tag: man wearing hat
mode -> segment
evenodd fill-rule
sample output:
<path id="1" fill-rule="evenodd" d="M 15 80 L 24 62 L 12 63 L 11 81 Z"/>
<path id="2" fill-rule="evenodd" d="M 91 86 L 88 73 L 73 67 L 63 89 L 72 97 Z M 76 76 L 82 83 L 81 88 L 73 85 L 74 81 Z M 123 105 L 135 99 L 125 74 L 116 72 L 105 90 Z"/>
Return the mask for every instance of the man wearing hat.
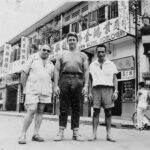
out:
<path id="1" fill-rule="evenodd" d="M 26 95 L 25 104 L 27 112 L 23 122 L 23 125 L 20 137 L 18 143 L 21 144 L 26 144 L 26 133 L 35 115 L 35 122 L 34 133 L 31 140 L 39 142 L 43 142 L 44 140 L 39 134 L 39 129 L 41 125 L 43 112 L 46 104 L 51 103 L 52 89 L 52 82 L 54 66 L 50 60 L 48 60 L 49 55 L 51 52 L 51 48 L 47 45 L 43 45 L 38 53 L 36 53 L 33 57 L 29 58 L 24 67 L 21 76 L 21 80 L 24 91 Z"/>
<path id="2" fill-rule="evenodd" d="M 67 121 L 68 115 L 69 107 L 70 105 L 72 110 L 71 123 L 71 128 L 73 131 L 73 135 L 72 139 L 75 140 L 79 141 L 83 141 L 83 137 L 78 133 L 79 126 L 80 110 L 80 106 L 82 99 L 83 101 L 83 96 L 87 95 L 88 89 L 88 79 L 89 75 L 88 66 L 88 61 L 87 57 L 84 53 L 79 51 L 77 47 L 78 37 L 76 33 L 69 33 L 67 37 L 68 47 L 69 45 L 69 50 L 64 52 L 57 61 L 55 66 L 54 77 L 54 89 L 56 96 L 59 96 L 60 101 L 60 105 L 59 126 L 59 131 L 55 139 L 55 141 L 59 141 L 63 140 L 64 136 L 64 129 L 65 129 L 67 125 Z"/>

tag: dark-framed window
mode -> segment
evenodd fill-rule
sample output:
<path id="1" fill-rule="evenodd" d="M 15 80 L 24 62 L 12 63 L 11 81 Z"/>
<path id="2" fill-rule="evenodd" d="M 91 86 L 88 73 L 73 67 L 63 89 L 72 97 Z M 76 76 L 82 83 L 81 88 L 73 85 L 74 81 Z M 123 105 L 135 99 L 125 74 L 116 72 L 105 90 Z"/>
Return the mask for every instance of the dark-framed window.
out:
<path id="1" fill-rule="evenodd" d="M 79 32 L 79 24 L 80 23 L 76 22 L 72 24 L 72 32 L 80 33 Z"/>
<path id="2" fill-rule="evenodd" d="M 110 19 L 118 17 L 118 1 L 115 1 L 111 2 L 110 6 L 108 8 L 108 19 Z"/>
<path id="3" fill-rule="evenodd" d="M 103 6 L 99 8 L 97 13 L 97 17 L 98 21 L 99 24 L 105 21 L 105 6 Z"/>

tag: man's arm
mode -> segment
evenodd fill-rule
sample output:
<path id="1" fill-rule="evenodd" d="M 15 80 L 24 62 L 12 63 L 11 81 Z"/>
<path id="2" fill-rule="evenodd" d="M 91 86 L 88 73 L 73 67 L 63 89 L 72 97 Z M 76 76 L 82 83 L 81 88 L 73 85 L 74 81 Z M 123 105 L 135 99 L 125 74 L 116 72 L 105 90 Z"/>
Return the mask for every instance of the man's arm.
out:
<path id="1" fill-rule="evenodd" d="M 116 74 L 114 74 L 113 77 L 114 90 L 114 92 L 118 93 L 118 83 Z"/>
<path id="2" fill-rule="evenodd" d="M 28 76 L 24 71 L 22 71 L 21 76 L 21 83 L 24 91 L 25 88 Z"/>
<path id="3" fill-rule="evenodd" d="M 56 62 L 54 72 L 54 91 L 57 97 L 59 95 L 60 91 L 59 90 L 58 83 L 60 71 L 60 61 L 59 58 Z"/>
<path id="4" fill-rule="evenodd" d="M 87 56 L 85 55 L 83 64 L 84 70 L 84 77 L 85 81 L 84 82 L 84 86 L 82 92 L 82 93 L 85 97 L 85 99 L 88 95 L 88 90 L 89 76 L 89 68 Z"/>
<path id="5" fill-rule="evenodd" d="M 117 77 L 115 73 L 113 76 L 113 82 L 114 88 L 114 92 L 112 96 L 112 98 L 114 101 L 117 100 L 118 96 L 118 86 Z"/>
<path id="6" fill-rule="evenodd" d="M 85 81 L 84 86 L 88 86 L 89 80 L 89 68 L 88 59 L 89 58 L 85 57 L 84 62 L 84 75 Z"/>
<path id="7" fill-rule="evenodd" d="M 89 93 L 92 93 L 92 76 L 93 75 L 89 74 Z"/>

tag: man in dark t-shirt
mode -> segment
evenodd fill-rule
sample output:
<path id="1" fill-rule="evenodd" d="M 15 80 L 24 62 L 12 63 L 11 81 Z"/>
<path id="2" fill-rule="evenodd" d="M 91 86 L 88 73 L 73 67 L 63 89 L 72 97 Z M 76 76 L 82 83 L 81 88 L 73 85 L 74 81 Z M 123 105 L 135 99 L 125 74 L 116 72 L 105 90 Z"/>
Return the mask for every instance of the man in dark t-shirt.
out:
<path id="1" fill-rule="evenodd" d="M 83 98 L 83 96 L 86 96 L 88 91 L 88 80 L 89 76 L 88 63 L 87 55 L 77 49 L 78 36 L 74 33 L 69 33 L 67 37 L 67 41 L 69 46 L 69 50 L 64 52 L 57 61 L 55 67 L 54 76 L 54 91 L 56 96 L 59 96 L 60 100 L 60 105 L 59 126 L 59 131 L 55 139 L 55 141 L 59 141 L 63 140 L 64 136 L 64 129 L 66 128 L 68 115 L 69 105 L 70 103 L 71 105 L 72 112 L 71 121 L 71 128 L 73 131 L 73 140 L 82 141 L 83 141 L 83 137 L 78 133 L 79 126 L 80 110 L 80 103 Z"/>

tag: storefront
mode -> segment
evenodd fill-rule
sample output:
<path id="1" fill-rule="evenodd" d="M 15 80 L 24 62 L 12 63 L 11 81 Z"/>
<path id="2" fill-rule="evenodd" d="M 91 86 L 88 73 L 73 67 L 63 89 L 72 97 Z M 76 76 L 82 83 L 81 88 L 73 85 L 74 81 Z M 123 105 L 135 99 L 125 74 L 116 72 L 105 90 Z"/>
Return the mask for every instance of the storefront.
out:
<path id="1" fill-rule="evenodd" d="M 114 60 L 113 61 L 116 65 L 118 69 L 119 72 L 117 76 L 118 80 L 118 99 L 115 103 L 115 107 L 113 109 L 113 115 L 116 116 L 120 116 L 126 118 L 131 118 L 131 117 L 135 110 L 135 73 L 134 58 L 133 56 L 129 56 L 127 57 L 126 57 Z"/>

